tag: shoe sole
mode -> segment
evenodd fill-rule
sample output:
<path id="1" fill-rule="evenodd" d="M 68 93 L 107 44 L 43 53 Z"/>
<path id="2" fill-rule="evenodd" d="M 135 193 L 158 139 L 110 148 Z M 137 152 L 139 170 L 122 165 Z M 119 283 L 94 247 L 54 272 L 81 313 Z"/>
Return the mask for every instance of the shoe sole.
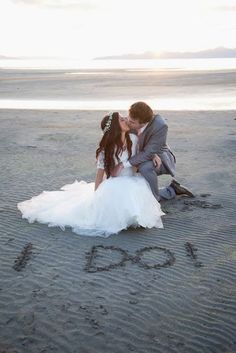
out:
<path id="1" fill-rule="evenodd" d="M 195 195 L 189 191 L 189 190 L 182 186 L 181 185 L 179 182 L 174 179 L 172 181 L 173 184 L 176 184 L 177 188 L 179 186 L 181 186 L 181 188 L 183 191 L 184 192 L 180 194 L 176 193 L 178 195 L 186 195 L 193 198 L 195 197 Z"/>

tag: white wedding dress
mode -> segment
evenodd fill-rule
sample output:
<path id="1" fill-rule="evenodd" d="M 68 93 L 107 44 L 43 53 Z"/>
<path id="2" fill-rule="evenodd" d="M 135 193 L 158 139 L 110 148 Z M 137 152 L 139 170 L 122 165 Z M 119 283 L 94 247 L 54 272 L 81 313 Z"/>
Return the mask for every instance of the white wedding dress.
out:
<path id="1" fill-rule="evenodd" d="M 112 234 L 115 234 L 129 227 L 136 227 L 140 226 L 150 228 L 154 227 L 159 228 L 163 228 L 161 216 L 164 215 L 159 204 L 153 195 L 147 181 L 139 174 L 134 173 L 132 167 L 128 167 L 123 169 L 119 176 L 104 179 L 95 192 L 94 190 L 95 182 L 89 183 L 75 180 L 74 183 L 65 185 L 58 191 L 44 191 L 40 194 L 17 204 L 18 209 L 22 212 L 22 218 L 26 219 L 31 223 L 35 221 L 46 224 L 50 227 L 58 226 L 64 230 L 67 226 L 72 228 L 72 231 L 81 235 L 106 237 Z M 136 153 L 137 139 L 136 135 L 130 134 L 132 142 L 132 155 Z M 103 155 L 101 152 L 97 162 L 97 168 L 104 168 Z M 119 157 L 121 162 L 127 161 L 128 157 L 128 153 L 126 149 Z"/>

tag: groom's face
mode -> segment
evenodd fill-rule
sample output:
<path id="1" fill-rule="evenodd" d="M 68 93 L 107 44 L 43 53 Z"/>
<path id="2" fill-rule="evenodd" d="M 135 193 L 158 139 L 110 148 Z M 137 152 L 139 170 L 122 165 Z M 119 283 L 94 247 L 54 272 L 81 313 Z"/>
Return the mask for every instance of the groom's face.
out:
<path id="1" fill-rule="evenodd" d="M 130 129 L 132 129 L 137 131 L 142 128 L 145 124 L 141 124 L 138 120 L 134 119 L 129 115 L 128 114 L 127 120 L 128 126 L 129 124 Z"/>

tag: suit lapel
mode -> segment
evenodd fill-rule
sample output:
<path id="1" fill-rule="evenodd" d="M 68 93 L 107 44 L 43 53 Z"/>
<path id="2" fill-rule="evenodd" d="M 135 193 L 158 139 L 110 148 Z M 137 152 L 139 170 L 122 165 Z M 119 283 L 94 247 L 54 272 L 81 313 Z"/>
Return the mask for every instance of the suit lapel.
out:
<path id="1" fill-rule="evenodd" d="M 145 137 L 147 137 L 149 131 L 154 121 L 155 117 L 156 116 L 154 116 L 145 129 L 139 136 L 139 150 L 142 150 L 144 145 L 145 139 Z"/>

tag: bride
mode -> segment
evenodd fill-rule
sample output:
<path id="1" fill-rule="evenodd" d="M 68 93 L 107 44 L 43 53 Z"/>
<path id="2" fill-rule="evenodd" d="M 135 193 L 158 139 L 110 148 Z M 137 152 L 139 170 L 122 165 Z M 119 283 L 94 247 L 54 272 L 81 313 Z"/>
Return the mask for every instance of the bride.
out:
<path id="1" fill-rule="evenodd" d="M 64 230 L 66 226 L 71 227 L 73 232 L 81 235 L 106 237 L 112 234 L 115 234 L 129 227 L 136 227 L 140 226 L 148 228 L 163 228 L 161 216 L 164 215 L 159 204 L 153 195 L 148 183 L 133 167 L 124 168 L 117 177 L 111 177 L 112 170 L 118 163 L 127 161 L 132 156 L 136 153 L 138 139 L 136 135 L 129 132 L 129 128 L 125 119 L 117 112 L 113 112 L 103 118 L 101 122 L 101 128 L 103 132 L 103 136 L 96 152 L 97 166 L 97 170 L 95 182 L 89 183 L 75 180 L 75 183 L 64 185 L 59 191 L 44 191 L 40 194 L 17 204 L 18 209 L 22 212 L 22 218 L 27 219 L 31 223 L 35 221 L 46 224 L 50 227 L 58 226 Z"/>

